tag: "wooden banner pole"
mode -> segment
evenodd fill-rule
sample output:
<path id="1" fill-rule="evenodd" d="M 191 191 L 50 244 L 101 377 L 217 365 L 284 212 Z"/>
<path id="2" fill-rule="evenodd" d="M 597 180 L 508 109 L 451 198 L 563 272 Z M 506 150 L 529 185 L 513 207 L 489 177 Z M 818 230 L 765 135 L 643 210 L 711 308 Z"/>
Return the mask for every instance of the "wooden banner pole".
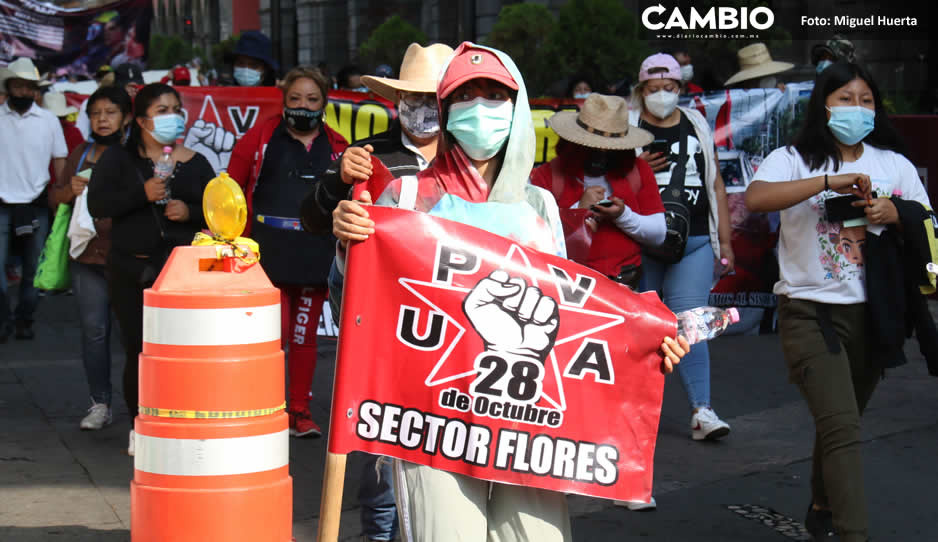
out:
<path id="1" fill-rule="evenodd" d="M 327 453 L 325 465 L 317 539 L 318 542 L 337 542 L 338 540 L 347 456 L 346 454 Z"/>

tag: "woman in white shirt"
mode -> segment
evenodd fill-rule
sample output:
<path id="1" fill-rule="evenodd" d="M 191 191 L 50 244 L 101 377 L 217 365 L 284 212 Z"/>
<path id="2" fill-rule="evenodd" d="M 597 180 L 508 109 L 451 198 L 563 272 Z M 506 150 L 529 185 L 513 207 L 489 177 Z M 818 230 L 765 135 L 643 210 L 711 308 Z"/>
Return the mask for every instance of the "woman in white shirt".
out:
<path id="1" fill-rule="evenodd" d="M 890 224 L 898 224 L 898 213 L 890 195 L 928 205 L 928 197 L 912 163 L 900 154 L 901 143 L 886 115 L 878 89 L 869 74 L 858 65 L 840 62 L 826 69 L 817 80 L 807 108 L 804 124 L 792 146 L 776 149 L 763 161 L 746 193 L 746 204 L 752 212 L 782 211 L 779 250 L 780 279 L 773 289 L 779 297 L 779 331 L 791 381 L 799 387 L 814 417 L 816 429 L 812 475 L 812 501 L 804 523 L 816 540 L 839 536 L 841 541 L 856 542 L 869 540 L 860 445 L 860 417 L 882 372 L 882 365 L 872 356 L 862 248 L 867 235 L 879 235 Z M 833 199 L 847 195 L 848 201 Z"/>

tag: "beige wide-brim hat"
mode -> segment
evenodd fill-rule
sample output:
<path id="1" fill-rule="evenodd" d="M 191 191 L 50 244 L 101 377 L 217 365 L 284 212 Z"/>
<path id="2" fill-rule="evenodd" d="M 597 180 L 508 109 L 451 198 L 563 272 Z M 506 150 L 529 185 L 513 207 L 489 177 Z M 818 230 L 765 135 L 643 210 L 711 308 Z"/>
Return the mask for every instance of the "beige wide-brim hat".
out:
<path id="1" fill-rule="evenodd" d="M 783 72 L 795 67 L 793 63 L 773 61 L 766 46 L 762 43 L 755 43 L 742 48 L 737 53 L 740 70 L 725 82 L 724 87 L 740 82 Z"/>
<path id="2" fill-rule="evenodd" d="M 649 132 L 629 124 L 629 105 L 623 97 L 592 93 L 585 100 L 579 112 L 571 111 L 556 112 L 549 120 L 550 127 L 563 139 L 587 147 L 608 150 L 623 150 L 646 146 L 653 141 L 654 136 Z"/>
<path id="3" fill-rule="evenodd" d="M 30 58 L 22 57 L 17 59 L 4 68 L 0 68 L 0 86 L 4 85 L 7 79 L 16 78 L 22 79 L 39 83 L 41 76 Z"/>
<path id="4" fill-rule="evenodd" d="M 65 95 L 59 92 L 48 92 L 43 97 L 42 103 L 44 108 L 50 111 L 58 117 L 64 117 L 78 112 L 78 108 L 72 106 L 68 106 Z"/>
<path id="5" fill-rule="evenodd" d="M 440 73 L 447 60 L 454 52 L 452 48 L 444 44 L 433 44 L 427 47 L 423 47 L 416 43 L 412 43 L 407 49 L 400 68 L 398 79 L 366 75 L 361 78 L 362 83 L 375 93 L 395 103 L 398 101 L 397 91 L 427 93 L 436 93 Z"/>

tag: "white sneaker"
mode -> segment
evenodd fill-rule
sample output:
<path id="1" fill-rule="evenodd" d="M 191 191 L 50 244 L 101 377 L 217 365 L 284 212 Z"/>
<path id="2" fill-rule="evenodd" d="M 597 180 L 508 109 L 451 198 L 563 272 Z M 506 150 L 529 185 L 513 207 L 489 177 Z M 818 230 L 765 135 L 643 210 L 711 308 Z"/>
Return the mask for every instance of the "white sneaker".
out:
<path id="1" fill-rule="evenodd" d="M 711 407 L 702 407 L 692 416 L 691 423 L 691 432 L 693 440 L 717 440 L 724 437 L 730 433 L 730 426 L 718 417 Z"/>
<path id="2" fill-rule="evenodd" d="M 614 500 L 614 505 L 627 508 L 631 511 L 653 511 L 657 507 L 655 498 L 652 496 L 649 502 L 639 501 L 628 501 Z"/>
<path id="3" fill-rule="evenodd" d="M 129 456 L 135 456 L 135 431 L 130 429 L 129 436 L 129 442 L 127 452 Z"/>
<path id="4" fill-rule="evenodd" d="M 88 414 L 80 421 L 80 428 L 83 430 L 98 430 L 112 422 L 112 418 L 111 409 L 105 403 L 97 403 L 92 400 L 92 405 L 88 410 Z"/>

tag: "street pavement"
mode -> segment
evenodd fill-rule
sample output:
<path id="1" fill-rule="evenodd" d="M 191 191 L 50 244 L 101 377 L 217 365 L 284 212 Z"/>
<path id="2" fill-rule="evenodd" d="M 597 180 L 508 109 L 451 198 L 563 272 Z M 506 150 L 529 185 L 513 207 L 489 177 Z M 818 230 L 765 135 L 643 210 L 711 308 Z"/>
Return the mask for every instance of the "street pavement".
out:
<path id="1" fill-rule="evenodd" d="M 711 344 L 713 403 L 718 413 L 733 426 L 731 435 L 716 444 L 690 440 L 688 404 L 677 375 L 668 378 L 655 464 L 656 512 L 630 512 L 605 500 L 569 496 L 575 541 L 699 541 L 706 542 L 807 540 L 800 523 L 808 503 L 812 421 L 796 389 L 788 383 L 777 335 L 720 337 Z M 82 365 L 75 299 L 69 295 L 45 296 L 37 316 L 36 340 L 0 344 L 0 542 L 64 541 L 129 541 L 130 512 L 129 483 L 133 474 L 133 460 L 125 455 L 130 424 L 120 393 L 123 356 L 115 335 L 113 342 L 114 424 L 98 432 L 83 432 L 77 427 L 89 404 Z M 865 474 L 874 541 L 938 541 L 935 507 L 938 502 L 938 379 L 929 378 L 914 341 L 909 342 L 910 364 L 888 372 L 873 398 L 863 422 Z M 294 537 L 301 542 L 315 540 L 326 439 L 291 439 L 290 468 L 294 485 Z M 314 416 L 324 427 L 327 421 L 334 364 L 335 340 L 321 340 L 312 407 Z M 340 540 L 357 540 L 359 529 L 357 493 L 361 459 L 352 455 L 347 469 Z"/>

